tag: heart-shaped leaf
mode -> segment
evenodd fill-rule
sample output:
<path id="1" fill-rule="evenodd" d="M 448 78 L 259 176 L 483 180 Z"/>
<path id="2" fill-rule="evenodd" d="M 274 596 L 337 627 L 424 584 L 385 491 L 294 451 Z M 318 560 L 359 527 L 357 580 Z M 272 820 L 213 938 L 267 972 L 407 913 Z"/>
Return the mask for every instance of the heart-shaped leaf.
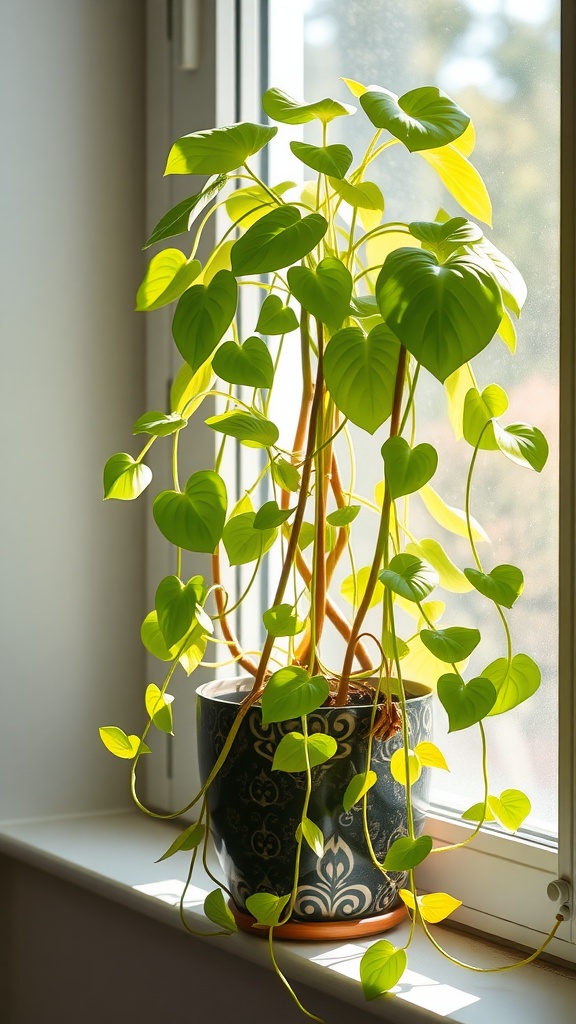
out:
<path id="1" fill-rule="evenodd" d="M 241 346 L 232 341 L 226 342 L 217 349 L 212 362 L 214 372 L 222 379 L 230 383 L 262 388 L 271 388 L 274 380 L 274 365 L 266 344 L 259 337 L 251 336 Z"/>
<path id="2" fill-rule="evenodd" d="M 412 869 L 424 861 L 432 848 L 432 838 L 426 834 L 414 840 L 407 836 L 395 840 L 389 848 L 382 866 L 385 871 L 404 872 Z"/>
<path id="3" fill-rule="evenodd" d="M 482 676 L 488 678 L 493 684 L 497 692 L 497 699 L 490 712 L 491 716 L 504 713 L 526 700 L 539 688 L 541 680 L 541 674 L 537 664 L 526 654 L 516 654 L 509 665 L 507 658 L 501 658 L 494 661 L 482 672 Z"/>
<path id="4" fill-rule="evenodd" d="M 447 505 L 444 501 L 430 485 L 425 485 L 419 492 L 427 510 L 437 523 L 450 532 L 458 536 L 468 538 L 468 532 L 466 516 L 464 511 Z M 489 537 L 477 521 L 471 516 L 471 523 L 473 539 L 477 542 L 487 541 Z"/>
<path id="5" fill-rule="evenodd" d="M 297 613 L 290 604 L 279 604 L 265 611 L 262 617 L 265 628 L 269 636 L 278 637 L 295 636 L 302 632 L 306 624 L 299 620 Z"/>
<path id="6" fill-rule="evenodd" d="M 279 921 L 283 910 L 290 900 L 290 894 L 283 896 L 267 893 L 260 892 L 250 895 L 246 900 L 246 906 L 250 914 L 256 919 L 257 923 L 269 927 L 275 926 Z"/>
<path id="7" fill-rule="evenodd" d="M 539 429 L 528 424 L 516 423 L 503 427 L 496 422 L 493 426 L 496 443 L 501 451 L 512 461 L 522 466 L 531 468 L 540 473 L 547 461 L 549 450 L 547 440 Z"/>
<path id="8" fill-rule="evenodd" d="M 262 723 L 267 724 L 285 721 L 306 715 L 322 706 L 329 694 L 329 683 L 321 676 L 310 676 L 307 671 L 297 666 L 290 666 L 276 671 L 270 676 L 262 695 Z"/>
<path id="9" fill-rule="evenodd" d="M 401 248 L 389 254 L 377 280 L 376 294 L 383 319 L 408 350 L 441 382 L 486 347 L 498 329 L 502 316 L 499 286 L 474 255 L 452 255 L 441 265 L 434 254 L 421 249 Z"/>
<path id="10" fill-rule="evenodd" d="M 390 495 L 394 499 L 420 490 L 433 476 L 437 468 L 438 456 L 434 447 L 427 443 L 422 443 L 411 449 L 407 441 L 399 436 L 392 436 L 383 445 L 381 451 L 385 467 L 385 476 Z"/>
<path id="11" fill-rule="evenodd" d="M 470 582 L 482 595 L 507 608 L 511 608 L 523 591 L 524 579 L 521 570 L 512 565 L 504 564 L 495 567 L 487 574 L 474 569 L 465 569 L 464 573 Z"/>
<path id="12" fill-rule="evenodd" d="M 488 678 L 476 677 L 466 684 L 462 678 L 455 674 L 445 674 L 438 679 L 437 688 L 438 697 L 447 713 L 449 721 L 449 733 L 465 729 L 479 722 L 489 714 L 496 701 L 496 691 L 494 685 Z"/>
<path id="13" fill-rule="evenodd" d="M 187 420 L 176 413 L 165 414 L 159 411 L 155 411 L 144 414 L 136 421 L 133 428 L 133 434 L 148 433 L 154 436 L 168 436 L 186 426 Z"/>
<path id="14" fill-rule="evenodd" d="M 463 812 L 461 816 L 463 820 L 477 822 L 481 821 L 486 822 L 491 822 L 495 821 L 495 817 L 487 804 L 484 811 L 484 802 L 478 802 Z"/>
<path id="15" fill-rule="evenodd" d="M 340 590 L 341 595 L 351 604 L 357 608 L 364 596 L 371 570 L 370 566 L 360 567 L 356 574 L 352 574 L 344 579 L 341 585 Z M 384 590 L 381 582 L 377 581 L 370 603 L 369 608 L 375 607 L 382 601 Z"/>
<path id="16" fill-rule="evenodd" d="M 160 531 L 172 544 L 190 551 L 212 553 L 221 539 L 226 515 L 227 497 L 224 481 L 217 473 L 208 470 L 195 473 L 187 481 L 184 492 L 168 491 L 161 492 L 156 498 L 153 505 L 153 516 Z"/>
<path id="17" fill-rule="evenodd" d="M 443 754 L 437 746 L 431 742 L 427 741 L 421 741 L 415 746 L 414 751 L 421 763 L 422 767 L 431 767 L 447 771 L 449 771 L 448 765 Z"/>
<path id="18" fill-rule="evenodd" d="M 145 704 L 148 715 L 158 729 L 168 734 L 173 734 L 173 721 L 171 704 L 174 698 L 167 694 L 162 695 L 159 688 L 156 684 L 150 683 L 146 690 L 145 699 Z"/>
<path id="19" fill-rule="evenodd" d="M 514 789 L 509 789 L 502 792 L 499 798 L 492 796 L 488 796 L 488 805 L 496 819 L 500 821 L 503 826 L 513 832 L 517 830 L 531 811 L 531 803 L 528 797 L 521 791 Z"/>
<path id="20" fill-rule="evenodd" d="M 307 123 L 315 118 L 326 124 L 336 117 L 355 113 L 356 107 L 328 98 L 307 104 L 294 99 L 278 88 L 270 88 L 265 93 L 262 99 L 262 106 L 265 113 L 274 120 L 291 125 Z"/>
<path id="21" fill-rule="evenodd" d="M 370 182 L 361 182 L 353 184 L 344 179 L 330 178 L 330 183 L 335 192 L 346 202 L 354 208 L 372 211 L 382 214 L 385 206 L 383 194 L 377 184 Z"/>
<path id="22" fill-rule="evenodd" d="M 231 323 L 236 311 L 238 294 L 237 284 L 233 275 L 227 270 L 220 270 L 207 285 L 201 284 L 193 286 L 186 291 L 179 301 L 174 315 L 172 326 L 173 337 L 179 352 L 194 371 L 198 370 L 212 353 Z"/>
<path id="23" fill-rule="evenodd" d="M 456 249 L 465 244 L 473 244 L 483 239 L 483 232 L 479 226 L 463 217 L 456 217 L 444 222 L 413 222 L 408 225 L 412 235 L 422 242 L 423 246 L 443 257 L 448 255 Z"/>
<path id="24" fill-rule="evenodd" d="M 367 1000 L 371 1000 L 393 988 L 400 980 L 406 968 L 407 958 L 405 949 L 395 947 L 386 940 L 380 940 L 368 948 L 362 957 L 360 964 L 360 977 L 364 996 Z"/>
<path id="25" fill-rule="evenodd" d="M 474 447 L 486 450 L 497 450 L 498 446 L 495 440 L 492 420 L 505 412 L 508 406 L 508 398 L 505 391 L 495 383 L 485 388 L 481 394 L 476 388 L 472 388 L 467 392 L 464 403 L 463 422 L 463 437 Z"/>
<path id="26" fill-rule="evenodd" d="M 317 214 L 311 214 L 302 218 L 300 211 L 297 207 L 286 204 L 272 211 L 261 218 L 246 231 L 235 243 L 231 251 L 232 270 L 236 276 L 267 273 L 287 267 L 308 255 L 325 235 L 328 225 L 324 217 Z"/>
<path id="27" fill-rule="evenodd" d="M 140 462 L 136 462 L 128 453 L 117 453 L 108 460 L 104 468 L 103 480 L 104 488 L 104 499 L 131 500 L 137 498 L 152 480 L 152 472 L 149 467 Z"/>
<path id="28" fill-rule="evenodd" d="M 266 190 L 258 185 L 253 185 L 246 188 L 234 190 L 226 199 L 226 211 L 231 221 L 245 230 L 254 223 L 262 216 L 279 205 L 278 199 L 287 191 L 295 186 L 295 182 L 287 181 L 274 186 Z M 274 199 L 271 192 L 278 198 Z"/>
<path id="29" fill-rule="evenodd" d="M 400 346 L 398 340 L 386 326 L 382 324 L 373 328 L 367 337 L 357 328 L 345 328 L 332 337 L 326 348 L 324 366 L 326 385 L 335 403 L 344 415 L 354 423 L 372 434 L 391 414 Z"/>
<path id="30" fill-rule="evenodd" d="M 235 438 L 248 447 L 257 448 L 264 448 L 274 445 L 279 436 L 279 431 L 275 424 L 258 413 L 249 411 L 237 410 L 232 410 L 222 414 L 208 418 L 205 422 L 211 428 L 224 434 Z"/>
<path id="31" fill-rule="evenodd" d="M 255 512 L 247 512 L 235 516 L 229 520 L 224 527 L 222 538 L 230 565 L 240 565 L 255 561 L 260 558 L 271 548 L 275 541 L 278 533 L 277 529 L 258 529 L 254 528 Z"/>
<path id="32" fill-rule="evenodd" d="M 337 747 L 336 740 L 331 736 L 321 733 L 315 733 L 309 736 L 307 743 L 304 735 L 298 732 L 289 732 L 281 740 L 276 749 L 271 770 L 280 770 L 288 772 L 297 772 L 306 771 L 306 745 L 308 749 L 310 767 L 314 767 L 326 762 L 336 753 Z"/>
<path id="33" fill-rule="evenodd" d="M 194 823 L 182 831 L 162 856 L 155 862 L 158 863 L 170 857 L 180 851 L 188 851 L 197 847 L 203 841 L 206 829 L 204 825 L 199 823 Z"/>
<path id="34" fill-rule="evenodd" d="M 490 273 L 494 276 L 501 290 L 505 304 L 519 317 L 527 295 L 527 286 L 519 271 L 511 261 L 493 245 L 491 241 L 485 237 L 473 247 L 476 258 L 482 260 Z"/>
<path id="35" fill-rule="evenodd" d="M 226 175 L 215 175 L 209 179 L 203 189 L 198 193 L 180 202 L 165 214 L 158 223 L 144 246 L 144 249 L 161 240 L 184 232 L 189 229 L 192 211 L 196 211 L 196 215 L 216 196 L 226 183 L 227 179 Z"/>
<path id="36" fill-rule="evenodd" d="M 157 612 L 154 610 L 147 615 L 142 624 L 140 633 L 142 642 L 147 651 L 155 657 L 164 661 L 173 661 L 180 650 L 180 663 L 188 675 L 197 668 L 204 656 L 206 645 L 206 630 L 195 622 L 184 642 L 175 644 L 172 648 L 168 648 L 158 624 Z"/>
<path id="37" fill-rule="evenodd" d="M 300 483 L 300 474 L 297 468 L 286 460 L 280 457 L 271 463 L 271 470 L 272 476 L 276 484 L 282 489 L 293 493 L 298 491 Z"/>
<path id="38" fill-rule="evenodd" d="M 144 278 L 137 292 L 136 310 L 141 311 L 157 309 L 180 297 L 199 274 L 202 268 L 198 260 L 187 260 L 186 256 L 178 249 L 167 249 L 152 257 Z"/>
<path id="39" fill-rule="evenodd" d="M 372 88 L 360 96 L 360 103 L 371 121 L 376 127 L 386 129 L 403 143 L 412 152 L 436 148 L 446 145 L 463 134 L 470 121 L 468 115 L 444 93 L 440 89 L 433 87 L 422 87 L 410 91 L 399 98 L 395 94 L 384 89 Z"/>
<path id="40" fill-rule="evenodd" d="M 296 830 L 296 838 L 299 840 L 302 836 L 317 857 L 321 858 L 324 853 L 324 836 L 319 826 L 312 822 L 309 818 L 305 817 Z"/>
<path id="41" fill-rule="evenodd" d="M 402 786 L 406 786 L 406 757 L 404 748 L 398 748 L 392 755 L 390 761 L 390 771 L 393 778 Z M 419 779 L 422 769 L 422 764 L 417 754 L 412 750 L 408 750 L 408 772 L 411 785 Z"/>
<path id="42" fill-rule="evenodd" d="M 347 146 L 340 144 L 319 147 L 296 141 L 292 141 L 289 146 L 293 154 L 302 162 L 316 171 L 340 179 L 344 178 L 353 160 L 353 154 Z"/>
<path id="43" fill-rule="evenodd" d="M 480 641 L 481 637 L 479 630 L 465 627 L 447 627 L 446 629 L 438 630 L 420 629 L 420 638 L 425 647 L 439 660 L 450 663 L 458 663 L 468 658 Z"/>
<path id="44" fill-rule="evenodd" d="M 276 295 L 269 295 L 263 302 L 256 326 L 257 331 L 265 335 L 281 335 L 292 332 L 298 328 L 298 320 L 294 311 L 290 306 L 284 306 L 280 297 Z"/>
<path id="45" fill-rule="evenodd" d="M 289 509 L 280 509 L 276 501 L 272 500 L 265 503 L 256 513 L 254 521 L 254 528 L 261 530 L 268 529 L 280 526 L 290 518 L 295 511 L 295 508 Z"/>
<path id="46" fill-rule="evenodd" d="M 225 900 L 222 890 L 217 888 L 206 896 L 203 907 L 205 916 L 213 923 L 229 932 L 235 933 L 238 930 L 236 922 Z"/>
<path id="47" fill-rule="evenodd" d="M 126 734 L 118 727 L 110 726 L 100 728 L 99 733 L 101 740 L 109 751 L 116 756 L 125 759 L 132 759 L 139 753 L 150 753 L 150 749 L 141 740 L 139 736 Z"/>
<path id="48" fill-rule="evenodd" d="M 469 592 L 472 586 L 464 574 L 450 559 L 440 544 L 435 539 L 427 538 L 417 543 L 409 543 L 406 548 L 407 553 L 413 554 L 421 558 L 433 567 L 438 572 L 440 584 L 444 589 L 454 593 L 464 593 Z"/>
<path id="49" fill-rule="evenodd" d="M 204 400 L 205 392 L 209 390 L 214 376 L 211 365 L 209 359 L 195 373 L 187 363 L 182 364 L 171 387 L 170 396 L 171 412 L 180 414 L 187 421 Z"/>
<path id="50" fill-rule="evenodd" d="M 339 528 L 350 525 L 356 518 L 360 511 L 360 505 L 347 505 L 337 509 L 326 516 L 326 520 L 329 524 Z"/>
<path id="51" fill-rule="evenodd" d="M 222 174 L 240 167 L 248 157 L 262 149 L 277 133 L 278 128 L 246 122 L 233 125 L 190 134 L 179 139 L 171 148 L 164 174 Z"/>
<path id="52" fill-rule="evenodd" d="M 406 553 L 402 553 L 392 558 L 387 569 L 380 572 L 379 578 L 382 583 L 391 590 L 409 601 L 419 603 L 436 587 L 439 581 L 437 573 L 420 558 Z"/>
<path id="53" fill-rule="evenodd" d="M 290 289 L 303 308 L 318 320 L 328 325 L 331 330 L 338 330 L 348 315 L 352 290 L 352 278 L 350 273 L 341 261 L 332 257 L 325 257 L 314 270 L 302 266 L 290 268 L 287 276 Z"/>
<path id="54" fill-rule="evenodd" d="M 344 794 L 343 801 L 344 811 L 349 812 L 353 806 L 359 803 L 367 792 L 375 785 L 378 780 L 377 774 L 372 770 L 368 770 L 367 772 L 358 774 L 353 777 L 349 783 Z"/>
<path id="55" fill-rule="evenodd" d="M 169 575 L 162 580 L 157 589 L 155 597 L 155 607 L 157 615 L 158 624 L 168 648 L 172 647 L 185 636 L 194 621 L 197 602 L 201 600 L 202 594 L 202 577 L 193 577 L 185 586 L 177 576 Z"/>
<path id="56" fill-rule="evenodd" d="M 419 911 L 423 919 L 430 923 L 438 923 L 447 917 L 460 906 L 462 905 L 462 901 L 458 900 L 446 893 L 439 892 L 437 893 L 432 893 L 417 897 Z M 407 907 L 411 910 L 415 910 L 415 902 L 413 893 L 405 889 L 399 889 L 399 895 Z"/>

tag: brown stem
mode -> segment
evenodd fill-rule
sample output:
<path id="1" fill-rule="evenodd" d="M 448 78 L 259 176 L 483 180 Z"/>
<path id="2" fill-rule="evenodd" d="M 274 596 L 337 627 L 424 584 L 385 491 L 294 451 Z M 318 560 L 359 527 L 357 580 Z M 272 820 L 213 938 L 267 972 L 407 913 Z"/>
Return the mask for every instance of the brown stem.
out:
<path id="1" fill-rule="evenodd" d="M 227 642 L 230 650 L 241 666 L 253 676 L 257 675 L 258 667 L 253 661 L 243 654 L 238 641 L 231 629 L 225 611 L 225 604 L 224 595 L 220 587 L 221 583 L 220 564 L 220 555 L 218 546 L 212 557 L 212 573 L 213 581 L 216 586 L 214 592 L 216 605 L 223 637 Z"/>
<path id="2" fill-rule="evenodd" d="M 319 450 L 315 458 L 315 533 L 313 558 L 314 570 L 314 603 L 311 629 L 313 636 L 313 648 L 311 652 L 311 673 L 315 672 L 317 668 L 316 652 L 322 634 L 326 613 L 327 580 L 326 575 L 326 535 L 327 487 L 327 468 L 330 458 L 329 450 L 322 448 L 324 441 L 324 427 L 325 419 L 324 396 L 323 355 L 324 348 L 323 325 L 317 319 L 318 361 L 316 386 L 321 396 L 318 408 L 316 431 L 316 446 Z"/>
<path id="3" fill-rule="evenodd" d="M 336 706 L 344 706 L 347 700 L 348 686 L 356 642 L 373 595 L 383 557 L 388 545 L 391 501 L 388 489 L 386 487 L 374 556 L 365 592 L 356 614 L 346 652 L 336 702 Z M 406 349 L 401 345 L 396 377 L 390 427 L 390 436 L 396 435 L 399 429 L 401 406 L 406 366 Z"/>

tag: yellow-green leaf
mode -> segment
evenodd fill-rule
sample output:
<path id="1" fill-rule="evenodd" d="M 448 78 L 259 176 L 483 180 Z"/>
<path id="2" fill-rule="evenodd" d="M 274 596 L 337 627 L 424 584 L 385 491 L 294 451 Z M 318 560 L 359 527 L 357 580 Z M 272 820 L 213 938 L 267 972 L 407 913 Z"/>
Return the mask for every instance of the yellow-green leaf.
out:
<path id="1" fill-rule="evenodd" d="M 305 817 L 296 830 L 296 837 L 298 841 L 302 836 L 317 857 L 321 858 L 324 853 L 324 838 L 321 828 L 309 819 Z"/>
<path id="2" fill-rule="evenodd" d="M 182 851 L 188 851 L 197 847 L 203 841 L 206 829 L 203 824 L 196 822 L 188 827 L 179 834 L 174 841 L 161 857 L 155 862 L 158 863 L 168 858 L 177 852 Z"/>
<path id="3" fill-rule="evenodd" d="M 421 248 L 421 243 L 410 234 L 406 226 L 406 232 L 398 230 L 389 230 L 376 236 L 371 237 L 366 243 L 366 261 L 367 267 L 374 267 L 380 269 L 389 254 L 399 248 L 410 247 Z"/>
<path id="4" fill-rule="evenodd" d="M 342 583 L 340 589 L 340 593 L 349 603 L 358 607 L 365 593 L 370 573 L 370 567 L 366 566 L 359 569 L 356 574 L 356 579 L 353 574 L 345 578 Z M 381 603 L 384 591 L 384 587 L 380 581 L 377 581 L 369 607 L 374 607 Z"/>
<path id="5" fill-rule="evenodd" d="M 356 81 L 352 79 L 344 77 L 341 77 L 341 81 L 342 81 L 346 84 L 353 96 L 357 98 L 367 91 L 367 87 Z"/>
<path id="6" fill-rule="evenodd" d="M 454 593 L 465 593 L 470 591 L 473 587 L 464 574 L 450 559 L 440 544 L 435 539 L 425 539 L 415 543 L 407 544 L 406 551 L 420 557 L 430 564 L 438 573 L 441 587 Z"/>
<path id="7" fill-rule="evenodd" d="M 197 279 L 197 283 L 208 285 L 220 270 L 231 270 L 231 261 L 230 254 L 234 241 L 232 240 L 227 240 L 218 245 L 212 252 Z"/>
<path id="8" fill-rule="evenodd" d="M 468 539 L 468 533 L 465 513 L 457 508 L 447 505 L 428 483 L 418 492 L 432 518 L 450 532 Z M 477 542 L 489 540 L 488 536 L 477 521 L 471 516 L 471 523 L 473 539 Z"/>
<path id="9" fill-rule="evenodd" d="M 210 360 L 208 359 L 194 373 L 188 363 L 184 363 L 180 368 L 172 385 L 170 399 L 172 412 L 176 412 L 182 415 L 184 419 L 189 419 L 205 398 L 205 392 L 210 389 L 214 376 Z"/>
<path id="10" fill-rule="evenodd" d="M 116 756 L 125 759 L 132 759 L 139 753 L 149 753 L 150 749 L 141 741 L 140 737 L 133 735 L 127 735 L 118 727 L 111 726 L 109 727 L 100 727 L 99 732 L 102 741 L 109 751 Z"/>
<path id="11" fill-rule="evenodd" d="M 361 801 L 366 793 L 376 784 L 378 776 L 373 770 L 368 770 L 367 772 L 358 774 L 353 777 L 347 787 L 343 799 L 343 807 L 346 812 L 350 811 L 353 806 Z"/>
<path id="12" fill-rule="evenodd" d="M 450 770 L 443 754 L 437 746 L 431 742 L 427 741 L 422 741 L 415 746 L 414 751 L 421 763 L 425 767 L 432 767 L 442 769 L 448 771 Z"/>
<path id="13" fill-rule="evenodd" d="M 225 901 L 223 893 L 221 889 L 217 888 L 206 896 L 203 907 L 205 916 L 213 923 L 222 928 L 233 933 L 238 931 L 236 922 L 228 906 Z"/>
<path id="14" fill-rule="evenodd" d="M 472 216 L 492 226 L 492 208 L 488 192 L 482 178 L 477 170 L 452 143 L 439 149 L 421 151 L 419 155 L 423 157 L 436 172 L 447 189 L 460 205 Z"/>
<path id="15" fill-rule="evenodd" d="M 128 453 L 116 453 L 106 462 L 103 475 L 104 499 L 133 500 L 139 496 L 152 480 L 152 471 L 144 463 L 135 461 Z"/>
<path id="16" fill-rule="evenodd" d="M 403 786 L 406 786 L 406 774 L 405 753 L 404 748 L 400 748 L 392 754 L 390 761 L 390 770 L 394 779 Z M 411 785 L 417 781 L 421 774 L 422 764 L 418 755 L 414 750 L 408 750 L 409 776 Z"/>
<path id="17" fill-rule="evenodd" d="M 509 315 L 505 309 L 497 332 L 512 354 L 515 354 L 517 341 L 515 327 Z"/>
<path id="18" fill-rule="evenodd" d="M 145 701 L 146 711 L 158 729 L 169 734 L 173 734 L 173 724 L 171 704 L 174 698 L 170 695 L 166 694 L 162 695 L 161 691 L 156 684 L 152 683 L 146 688 Z"/>
<path id="19" fill-rule="evenodd" d="M 463 437 L 463 418 L 465 397 L 469 390 L 476 387 L 476 381 L 470 363 L 465 363 L 451 374 L 444 383 L 448 402 L 448 415 L 457 442 Z"/>
<path id="20" fill-rule="evenodd" d="M 531 803 L 528 797 L 521 791 L 514 789 L 509 789 L 502 792 L 499 798 L 492 796 L 488 796 L 488 805 L 493 814 L 504 827 L 513 832 L 519 828 L 531 811 Z"/>
<path id="21" fill-rule="evenodd" d="M 144 278 L 137 292 L 136 305 L 136 311 L 144 311 L 156 309 L 178 298 L 192 283 L 198 276 L 201 270 L 201 263 L 197 260 L 188 260 L 183 252 L 177 249 L 166 249 L 154 256 L 149 264 Z"/>
<path id="22" fill-rule="evenodd" d="M 470 120 L 469 124 L 461 136 L 453 141 L 451 145 L 466 157 L 468 157 L 474 149 L 476 140 L 475 135 L 475 131 L 472 120 Z"/>
<path id="23" fill-rule="evenodd" d="M 417 897 L 418 906 L 422 918 L 429 923 L 438 923 L 446 918 L 460 906 L 462 905 L 462 901 L 458 900 L 446 893 L 442 892 L 432 893 Z M 415 902 L 413 893 L 409 890 L 405 889 L 400 889 L 399 894 L 404 903 L 410 910 L 414 911 L 415 907 Z"/>

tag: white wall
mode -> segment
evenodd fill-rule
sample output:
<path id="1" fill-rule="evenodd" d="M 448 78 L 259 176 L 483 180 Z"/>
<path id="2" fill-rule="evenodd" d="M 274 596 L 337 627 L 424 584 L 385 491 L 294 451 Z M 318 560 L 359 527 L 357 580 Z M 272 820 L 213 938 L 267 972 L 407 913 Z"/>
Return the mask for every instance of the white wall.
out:
<path id="1" fill-rule="evenodd" d="M 144 0 L 0 0 L 0 188 L 1 262 L 0 479 L 0 819 L 7 819 L 109 808 L 128 804 L 127 767 L 106 753 L 97 735 L 98 724 L 118 724 L 130 732 L 142 728 L 141 700 L 144 662 L 139 642 L 139 624 L 143 613 L 144 553 L 143 510 L 130 503 L 102 502 L 101 473 L 106 458 L 115 451 L 137 451 L 131 423 L 145 410 L 143 322 L 133 311 L 135 291 L 145 263 L 140 252 L 144 236 Z"/>

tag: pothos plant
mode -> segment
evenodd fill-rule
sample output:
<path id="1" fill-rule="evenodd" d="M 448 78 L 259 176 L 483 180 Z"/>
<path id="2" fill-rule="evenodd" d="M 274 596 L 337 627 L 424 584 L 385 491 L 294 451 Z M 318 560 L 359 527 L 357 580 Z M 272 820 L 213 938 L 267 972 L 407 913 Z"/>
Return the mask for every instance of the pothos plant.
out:
<path id="1" fill-rule="evenodd" d="M 375 132 L 358 162 L 346 144 L 328 142 L 331 123 L 357 113 L 354 107 L 333 99 L 300 103 L 275 88 L 264 93 L 263 108 L 269 119 L 288 125 L 318 124 L 316 142 L 291 141 L 292 154 L 316 177 L 301 190 L 260 180 L 254 158 L 276 137 L 277 126 L 243 123 L 184 136 L 169 151 L 166 174 L 210 175 L 202 190 L 169 210 L 153 231 L 146 245 L 192 231 L 192 252 L 169 247 L 153 256 L 137 296 L 137 310 L 153 310 L 176 301 L 171 331 L 183 363 L 171 389 L 171 410 L 146 413 L 134 424 L 134 435 L 149 435 L 139 455 L 114 454 L 103 471 L 106 499 L 135 500 L 153 480 L 144 456 L 159 438 L 172 438 L 173 486 L 154 497 L 153 516 L 160 533 L 174 548 L 174 573 L 159 581 L 154 607 L 141 626 L 145 649 L 169 666 L 164 678 L 146 689 L 147 722 L 141 735 L 128 735 L 114 726 L 100 730 L 111 753 L 132 760 L 132 789 L 137 805 L 136 772 L 150 729 L 173 732 L 173 709 L 168 687 L 175 672 L 219 661 L 206 652 L 216 647 L 253 679 L 216 764 L 201 790 L 186 807 L 157 817 L 174 818 L 199 806 L 198 821 L 184 829 L 163 856 L 189 849 L 193 863 L 207 836 L 207 795 L 228 754 L 248 709 L 259 702 L 264 723 L 301 719 L 301 729 L 284 736 L 275 752 L 274 769 L 306 774 L 306 788 L 297 840 L 297 860 L 303 844 L 322 851 L 322 830 L 306 816 L 314 769 L 335 753 L 335 739 L 309 735 L 307 718 L 322 705 L 345 706 L 361 694 L 372 702 L 372 735 L 401 731 L 402 742 L 389 767 L 405 790 L 407 834 L 393 843 L 378 870 L 407 872 L 408 885 L 399 893 L 412 918 L 407 942 L 400 947 L 381 939 L 367 949 L 360 970 L 367 999 L 393 988 L 403 974 L 414 929 L 420 925 L 439 949 L 430 927 L 460 906 L 456 895 L 418 892 L 414 869 L 428 857 L 442 855 L 427 835 L 415 836 L 410 789 L 424 768 L 447 768 L 442 752 L 429 742 L 410 749 L 403 662 L 417 646 L 428 656 L 428 684 L 435 688 L 451 731 L 478 729 L 482 745 L 483 793 L 462 817 L 475 823 L 465 843 L 471 842 L 487 820 L 516 831 L 530 810 L 529 798 L 515 787 L 493 795 L 488 782 L 485 719 L 509 712 L 538 689 L 541 673 L 529 655 L 516 651 L 506 615 L 523 591 L 523 573 L 513 564 L 484 564 L 477 549 L 482 532 L 471 512 L 475 465 L 479 457 L 508 458 L 516 467 L 541 472 L 548 456 L 547 442 L 537 426 L 502 422 L 508 399 L 500 385 L 478 383 L 470 362 L 490 344 L 515 346 L 515 325 L 526 294 L 521 274 L 485 235 L 476 220 L 490 223 L 490 202 L 482 179 L 468 159 L 474 145 L 473 124 L 461 108 L 437 88 L 417 88 L 399 97 L 386 89 L 345 80 Z M 471 219 L 441 211 L 431 221 L 391 222 L 384 219 L 384 195 L 370 174 L 377 162 L 385 181 L 388 150 L 399 145 L 425 160 Z M 449 421 L 469 453 L 469 467 L 462 480 L 462 512 L 448 506 L 430 484 L 442 455 L 427 440 L 416 443 L 420 390 L 426 376 L 445 388 Z M 479 627 L 437 624 L 441 605 L 429 596 L 440 588 L 483 595 L 490 616 L 502 625 L 504 653 L 473 678 L 466 678 L 466 661 L 482 641 Z M 236 633 L 232 615 L 274 550 L 274 598 L 264 613 L 262 650 L 248 653 Z M 219 440 L 214 464 L 180 481 L 179 440 L 210 395 L 220 402 L 220 411 L 204 420 Z M 445 534 L 469 539 L 469 565 L 456 565 L 455 556 L 435 539 L 417 539 L 408 528 L 408 498 L 418 493 Z M 352 426 L 381 438 L 381 456 L 374 468 L 375 497 L 355 493 Z M 232 444 L 261 450 L 262 464 L 239 501 L 226 491 L 223 454 Z M 298 871 L 292 893 L 254 893 L 246 903 L 257 922 L 273 931 L 293 913 Z M 284 399 L 298 409 L 294 436 L 287 438 L 269 412 L 287 361 L 299 368 L 299 383 Z M 341 795 L 344 810 L 363 802 L 377 778 L 368 761 Z M 206 898 L 205 915 L 227 933 L 237 930 L 220 886 Z M 354 535 L 371 516 L 377 523 L 371 559 L 361 568 L 353 555 Z M 211 554 L 212 578 L 182 576 L 182 551 Z M 262 298 L 255 324 L 238 326 L 239 293 L 248 289 Z M 225 225 L 203 267 L 195 254 L 216 212 Z M 227 566 L 253 565 L 252 578 L 242 595 L 223 582 Z M 344 654 L 339 668 L 322 642 L 327 621 L 341 634 Z M 337 565 L 347 559 L 350 570 L 338 594 L 332 588 Z M 366 632 L 365 615 L 376 603 L 381 627 Z M 399 624 L 399 608 L 413 614 L 411 636 Z"/>

